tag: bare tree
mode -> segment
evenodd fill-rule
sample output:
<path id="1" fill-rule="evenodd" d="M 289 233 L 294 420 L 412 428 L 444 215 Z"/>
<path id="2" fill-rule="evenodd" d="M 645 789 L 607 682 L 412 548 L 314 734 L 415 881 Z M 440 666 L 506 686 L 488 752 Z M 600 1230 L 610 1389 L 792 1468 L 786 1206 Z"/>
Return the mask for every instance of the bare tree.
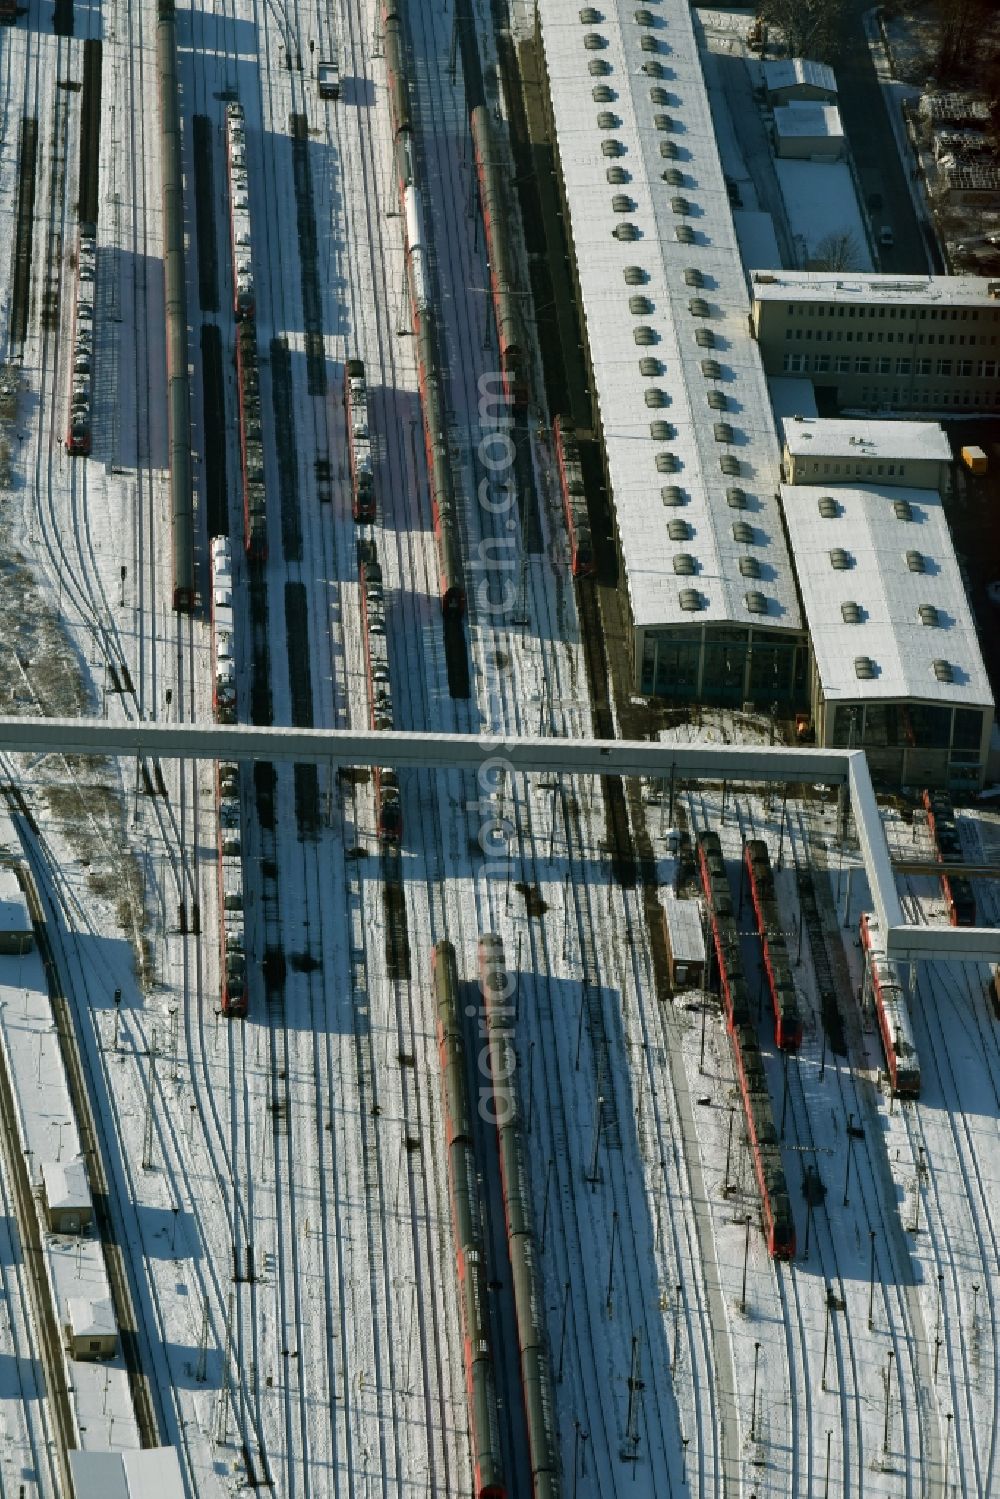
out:
<path id="1" fill-rule="evenodd" d="M 973 71 L 981 62 L 981 46 L 982 34 L 988 27 L 995 13 L 995 0 L 939 0 L 939 27 L 936 66 L 937 75 L 942 79 L 957 78 Z"/>
<path id="2" fill-rule="evenodd" d="M 824 271 L 850 271 L 859 269 L 861 257 L 857 238 L 851 230 L 828 233 L 816 246 L 811 261 L 811 268 Z"/>
<path id="3" fill-rule="evenodd" d="M 844 9 L 844 0 L 760 0 L 759 11 L 760 18 L 767 26 L 777 28 L 782 33 L 789 55 L 805 57 L 821 61 L 830 61 L 836 56 Z"/>

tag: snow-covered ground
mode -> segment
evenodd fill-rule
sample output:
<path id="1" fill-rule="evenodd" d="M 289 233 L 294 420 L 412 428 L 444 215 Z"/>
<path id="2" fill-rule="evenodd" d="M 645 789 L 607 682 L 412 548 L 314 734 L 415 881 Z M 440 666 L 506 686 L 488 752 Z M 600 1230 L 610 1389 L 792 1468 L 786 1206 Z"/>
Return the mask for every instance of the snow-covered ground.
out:
<path id="1" fill-rule="evenodd" d="M 189 342 L 197 455 L 204 453 L 200 327 L 215 324 L 222 338 L 230 531 L 240 535 L 221 94 L 236 91 L 246 111 L 269 504 L 268 637 L 274 721 L 292 713 L 285 585 L 305 588 L 313 721 L 335 727 L 366 722 L 363 646 L 341 399 L 344 358 L 363 357 L 368 375 L 394 704 L 399 724 L 482 735 L 484 775 L 404 773 L 402 870 L 412 977 L 391 978 L 370 784 L 320 770 L 322 827 L 298 838 L 291 766 L 278 769 L 275 832 L 258 826 L 244 776 L 251 1016 L 242 1024 L 219 1019 L 211 767 L 163 767 L 167 797 L 145 795 L 134 763 L 43 761 L 18 767 L 49 864 L 57 957 L 68 979 L 166 1442 L 177 1445 L 189 1492 L 209 1496 L 268 1480 L 279 1495 L 468 1494 L 472 1473 L 428 959 L 434 941 L 449 936 L 471 981 L 479 931 L 498 930 L 516 978 L 518 1081 L 524 1103 L 567 1494 L 804 1495 L 831 1494 L 922 1495 L 991 1493 L 993 1464 L 997 1044 L 982 971 L 921 973 L 912 1009 L 927 1056 L 922 1102 L 900 1107 L 880 1089 L 878 1037 L 849 997 L 861 981 L 855 924 L 867 898 L 857 857 L 838 858 L 830 803 L 790 798 L 782 835 L 778 800 L 731 790 L 722 840 L 735 878 L 741 823 L 769 839 L 794 958 L 799 917 L 794 865 L 812 863 L 840 984 L 847 1054 L 825 1048 L 808 939 L 795 969 L 808 1017 L 804 1047 L 785 1075 L 764 1014 L 762 1034 L 800 1242 L 796 1262 L 777 1268 L 764 1253 L 728 1046 L 717 1008 L 702 1012 L 657 1001 L 641 894 L 612 881 L 599 788 L 590 782 L 517 778 L 489 764 L 489 732 L 589 734 L 586 676 L 543 412 L 531 417 L 543 550 L 529 553 L 500 475 L 477 496 L 502 441 L 479 382 L 495 373 L 494 333 L 461 80 L 449 77 L 452 12 L 423 0 L 408 5 L 426 221 L 434 255 L 465 558 L 509 554 L 514 566 L 493 577 L 470 568 L 470 700 L 449 697 L 377 4 L 224 0 L 178 14 L 188 179 L 193 115 L 209 118 L 221 313 L 199 309 L 193 190 L 190 195 Z M 21 614 L 35 633 L 7 693 L 26 710 L 71 696 L 111 718 L 211 716 L 208 625 L 171 613 L 164 429 L 161 238 L 153 8 L 115 2 L 78 13 L 74 40 L 51 36 L 48 8 L 32 0 L 25 25 L 0 33 L 4 126 L 0 176 L 0 267 L 10 265 L 19 115 L 40 117 L 34 264 L 55 252 L 63 336 L 69 324 L 75 171 L 79 95 L 55 82 L 81 73 L 81 35 L 100 24 L 104 58 L 95 453 L 88 462 L 65 457 L 65 338 L 42 328 L 37 278 L 23 359 L 28 388 L 2 546 L 23 556 Z M 306 115 L 327 390 L 309 393 L 291 116 Z M 281 524 L 273 395 L 273 338 L 288 341 L 300 545 Z M 12 1453 L 39 1442 L 38 1412 L 4 1380 L 0 1408 Z M 310 68 L 337 38 L 345 83 L 339 105 L 320 104 Z M 267 997 L 260 963 L 274 933 L 288 959 L 282 998 Z M 250 703 L 251 623 L 239 560 L 241 702 Z M 696 826 L 721 822 L 720 789 L 700 788 L 681 803 Z M 654 805 L 647 820 L 662 875 L 672 876 L 666 817 Z M 827 1191 L 806 1223 L 802 1163 L 815 1164 Z M 61 672 L 40 676 L 57 615 L 66 627 Z M 942 919 L 932 881 L 910 881 L 923 916 Z M 24 1306 L 6 1271 L 12 1336 L 27 1339 Z M 720 738 L 751 731 L 730 719 L 708 728 Z M 517 601 L 494 610 L 510 576 Z"/>

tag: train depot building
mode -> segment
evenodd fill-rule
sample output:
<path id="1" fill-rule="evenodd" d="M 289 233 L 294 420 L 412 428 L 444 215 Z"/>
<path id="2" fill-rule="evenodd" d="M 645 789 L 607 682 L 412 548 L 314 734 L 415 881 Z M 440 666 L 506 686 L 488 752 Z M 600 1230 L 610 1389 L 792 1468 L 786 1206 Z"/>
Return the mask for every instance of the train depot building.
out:
<path id="1" fill-rule="evenodd" d="M 978 790 L 983 784 L 994 714 L 992 696 L 940 496 L 934 489 L 804 485 L 782 485 L 781 496 L 811 640 L 809 703 L 817 742 L 826 746 L 865 749 L 874 776 L 889 784 L 948 786 L 955 790 Z"/>
<path id="2" fill-rule="evenodd" d="M 634 688 L 663 698 L 790 708 L 806 686 L 806 640 L 777 499 L 781 458 L 758 347 L 750 333 L 750 305 L 689 9 L 676 0 L 650 11 L 627 6 L 580 10 L 541 0 L 537 10 L 549 119 L 584 337 L 594 426 L 601 448 L 615 528 L 621 586 L 629 603 Z"/>

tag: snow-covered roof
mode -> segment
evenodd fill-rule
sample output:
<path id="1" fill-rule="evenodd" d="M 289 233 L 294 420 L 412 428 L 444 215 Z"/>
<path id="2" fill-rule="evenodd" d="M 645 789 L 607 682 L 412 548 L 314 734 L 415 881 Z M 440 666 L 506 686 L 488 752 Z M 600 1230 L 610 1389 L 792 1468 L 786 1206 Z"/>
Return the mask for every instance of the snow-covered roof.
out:
<path id="1" fill-rule="evenodd" d="M 786 446 L 793 457 L 832 456 L 863 459 L 908 460 L 949 462 L 952 456 L 948 439 L 939 422 L 872 420 L 865 418 L 816 418 L 802 415 L 783 420 L 782 427 Z"/>
<path id="2" fill-rule="evenodd" d="M 700 901 L 696 899 L 678 899 L 669 892 L 664 899 L 663 906 L 669 937 L 670 950 L 675 961 L 683 963 L 705 963 L 706 954 Z"/>
<path id="3" fill-rule="evenodd" d="M 813 60 L 800 58 L 765 60 L 761 65 L 767 91 L 771 93 L 792 87 L 805 85 L 815 87 L 836 95 L 837 89 L 835 74 L 829 66 Z"/>
<path id="4" fill-rule="evenodd" d="M 31 932 L 32 925 L 25 898 L 14 869 L 8 864 L 0 863 L 0 934 L 11 932 Z"/>
<path id="5" fill-rule="evenodd" d="M 776 237 L 773 216 L 764 210 L 748 209 L 734 209 L 732 215 L 740 252 L 745 267 L 749 270 L 781 266 L 781 256 Z"/>
<path id="6" fill-rule="evenodd" d="M 901 488 L 782 486 L 781 497 L 818 670 L 826 700 L 911 699 L 950 704 L 991 705 L 992 696 L 941 499 L 934 490 Z M 874 674 L 858 676 L 857 659 L 870 658 Z M 951 680 L 942 680 L 935 662 L 948 662 Z"/>
<path id="7" fill-rule="evenodd" d="M 899 276 L 871 273 L 774 270 L 767 269 L 751 272 L 751 291 L 756 300 L 838 302 L 850 303 L 875 301 L 880 304 L 938 303 L 972 305 L 979 303 L 1000 310 L 1000 280 L 963 275 L 947 276 Z"/>
<path id="8" fill-rule="evenodd" d="M 808 136 L 825 137 L 831 140 L 843 140 L 843 128 L 839 110 L 835 105 L 816 101 L 793 101 L 788 104 L 775 108 L 773 112 L 774 127 L 778 136 L 787 138 Z"/>
<path id="9" fill-rule="evenodd" d="M 788 221 L 793 234 L 802 244 L 810 257 L 822 260 L 826 241 L 830 239 L 841 242 L 849 235 L 853 260 L 861 272 L 871 271 L 872 265 L 864 221 L 858 199 L 855 179 L 849 164 L 844 160 L 815 161 L 780 156 L 773 161 Z"/>
<path id="10" fill-rule="evenodd" d="M 749 334 L 749 303 L 688 3 L 675 0 L 657 7 L 652 27 L 639 23 L 632 4 L 607 3 L 598 23 L 582 24 L 579 10 L 556 0 L 540 0 L 538 9 L 603 436 L 634 623 L 638 628 L 729 623 L 801 631 L 801 620 L 775 496 L 779 480 L 779 452 L 758 347 Z M 747 582 L 738 565 L 750 546 L 762 565 L 757 587 L 766 599 L 766 615 L 747 611 Z M 752 544 L 734 539 L 733 524 L 742 519 L 752 528 Z M 606 106 L 592 97 L 602 83 L 614 92 Z M 607 176 L 615 165 L 628 175 L 618 187 Z M 656 360 L 656 374 L 642 375 L 640 359 Z M 615 236 L 627 224 L 636 232 L 631 243 Z M 594 62 L 609 70 L 592 74 Z"/>
<path id="11" fill-rule="evenodd" d="M 117 1452 L 71 1450 L 68 1455 L 75 1499 L 184 1499 L 185 1494 L 176 1449 L 168 1447 Z"/>
<path id="12" fill-rule="evenodd" d="M 108 1298 L 70 1297 L 67 1302 L 69 1324 L 74 1337 L 87 1337 L 96 1338 L 117 1336 L 117 1326 L 112 1301 Z"/>
<path id="13" fill-rule="evenodd" d="M 41 1168 L 46 1200 L 50 1209 L 70 1210 L 91 1207 L 91 1198 L 86 1169 L 82 1159 L 64 1163 L 44 1162 Z"/>

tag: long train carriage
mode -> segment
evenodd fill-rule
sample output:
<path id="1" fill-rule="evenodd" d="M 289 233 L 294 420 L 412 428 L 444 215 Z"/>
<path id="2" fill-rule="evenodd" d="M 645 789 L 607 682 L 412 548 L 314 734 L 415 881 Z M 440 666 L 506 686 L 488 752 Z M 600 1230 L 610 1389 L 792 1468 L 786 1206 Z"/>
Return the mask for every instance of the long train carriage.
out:
<path id="1" fill-rule="evenodd" d="M 796 1241 L 794 1222 L 774 1121 L 773 1110 L 757 1038 L 751 1025 L 734 1026 L 731 1041 L 761 1201 L 764 1233 L 769 1253 L 775 1258 L 794 1257 Z"/>
<path id="2" fill-rule="evenodd" d="M 940 862 L 952 864 L 963 862 L 964 857 L 951 800 L 945 791 L 924 789 L 922 799 L 927 814 L 928 824 L 934 839 L 937 857 Z M 964 877 L 942 872 L 940 881 L 947 908 L 950 924 L 958 926 L 975 926 L 977 914 L 975 898 L 971 881 Z"/>
<path id="3" fill-rule="evenodd" d="M 256 329 L 252 318 L 239 324 L 236 343 L 237 372 L 240 424 L 241 468 L 243 486 L 244 542 L 248 561 L 262 564 L 268 558 L 263 438 Z"/>
<path id="4" fill-rule="evenodd" d="M 471 112 L 471 129 L 482 213 L 504 391 L 514 410 L 526 410 L 529 399 L 525 337 L 511 236 L 510 216 L 506 196 L 506 174 L 499 162 L 494 128 L 486 104 L 478 104 Z M 470 45 L 479 49 L 473 30 Z"/>
<path id="5" fill-rule="evenodd" d="M 368 399 L 364 364 L 359 358 L 347 359 L 345 370 L 344 399 L 348 444 L 348 455 L 352 501 L 352 514 L 355 521 L 366 524 L 375 522 L 376 514 L 372 451 L 369 428 Z"/>
<path id="6" fill-rule="evenodd" d="M 245 121 L 243 105 L 231 101 L 226 108 L 226 134 L 230 219 L 230 246 L 233 282 L 233 311 L 237 320 L 255 316 L 255 288 L 252 259 Z"/>
<path id="7" fill-rule="evenodd" d="M 459 998 L 459 985 L 454 948 L 450 942 L 440 940 L 432 950 L 432 981 L 437 1018 L 437 1039 L 441 1067 L 452 1220 L 464 1338 L 464 1357 L 476 1499 L 507 1499 L 499 1449 L 499 1410 L 495 1387 L 486 1302 L 486 1277 L 479 1193 L 472 1139 L 472 1122 Z"/>
<path id="8" fill-rule="evenodd" d="M 211 543 L 212 598 L 213 709 L 216 720 L 223 724 L 235 723 L 237 718 L 236 670 L 234 652 L 234 619 L 232 563 L 229 539 L 225 537 L 215 537 Z"/>
<path id="9" fill-rule="evenodd" d="M 65 442 L 66 451 L 72 455 L 88 455 L 92 449 L 92 423 L 94 328 L 97 260 L 96 233 L 93 225 L 81 224 L 79 228 L 70 373 L 69 410 Z"/>
<path id="10" fill-rule="evenodd" d="M 803 1022 L 786 949 L 767 846 L 763 840 L 752 839 L 745 842 L 744 863 L 762 949 L 762 956 L 774 1014 L 776 1043 L 781 1050 L 797 1051 L 801 1044 L 803 1032 Z"/>
<path id="11" fill-rule="evenodd" d="M 394 724 L 385 619 L 385 610 L 382 574 L 374 541 L 358 543 L 358 560 L 370 728 L 376 731 L 391 731 Z M 398 773 L 392 768 L 375 766 L 373 775 L 375 796 L 377 835 L 381 841 L 396 844 L 402 839 L 402 812 Z"/>
<path id="12" fill-rule="evenodd" d="M 247 1013 L 247 986 L 243 898 L 240 784 L 238 766 L 227 762 L 218 762 L 216 769 L 220 946 L 220 998 L 222 1013 L 241 1017 Z"/>
<path id="13" fill-rule="evenodd" d="M 563 508 L 570 544 L 572 574 L 577 577 L 594 575 L 595 570 L 595 558 L 578 443 L 575 433 L 567 429 L 563 417 L 555 416 L 553 430 Z"/>
<path id="14" fill-rule="evenodd" d="M 887 957 L 877 918 L 873 913 L 863 913 L 860 922 L 860 937 L 866 956 L 865 984 L 873 999 L 892 1089 L 899 1097 L 918 1097 L 921 1085 L 920 1066 L 904 991 L 893 965 Z"/>
<path id="15" fill-rule="evenodd" d="M 418 378 L 423 417 L 425 446 L 439 573 L 439 594 L 444 615 L 457 617 L 465 613 L 466 599 L 451 456 L 449 450 L 436 321 L 432 302 L 421 200 L 414 169 L 402 26 L 397 0 L 384 0 L 383 15 L 386 59 L 395 138 L 395 160 L 404 228 L 407 275 L 413 329 L 416 341 Z"/>
<path id="16" fill-rule="evenodd" d="M 708 906 L 710 929 L 717 961 L 719 984 L 727 1017 L 736 1071 L 761 1199 L 762 1224 L 769 1253 L 776 1258 L 789 1258 L 795 1254 L 794 1221 L 774 1125 L 772 1107 L 760 1054 L 759 1043 L 752 1024 L 752 1010 L 740 956 L 739 939 L 719 836 L 710 830 L 698 834 L 699 871 Z"/>
<path id="17" fill-rule="evenodd" d="M 533 1499 L 556 1499 L 560 1492 L 558 1441 L 552 1377 L 544 1318 L 544 1297 L 533 1222 L 528 1165 L 516 1091 L 514 1084 L 513 1009 L 507 1002 L 514 989 L 506 969 L 502 941 L 495 933 L 481 934 L 478 947 L 480 988 L 485 1009 L 492 1084 L 493 1114 L 496 1124 L 507 1237 L 511 1266 L 520 1359 L 522 1389 L 532 1477 Z"/>

